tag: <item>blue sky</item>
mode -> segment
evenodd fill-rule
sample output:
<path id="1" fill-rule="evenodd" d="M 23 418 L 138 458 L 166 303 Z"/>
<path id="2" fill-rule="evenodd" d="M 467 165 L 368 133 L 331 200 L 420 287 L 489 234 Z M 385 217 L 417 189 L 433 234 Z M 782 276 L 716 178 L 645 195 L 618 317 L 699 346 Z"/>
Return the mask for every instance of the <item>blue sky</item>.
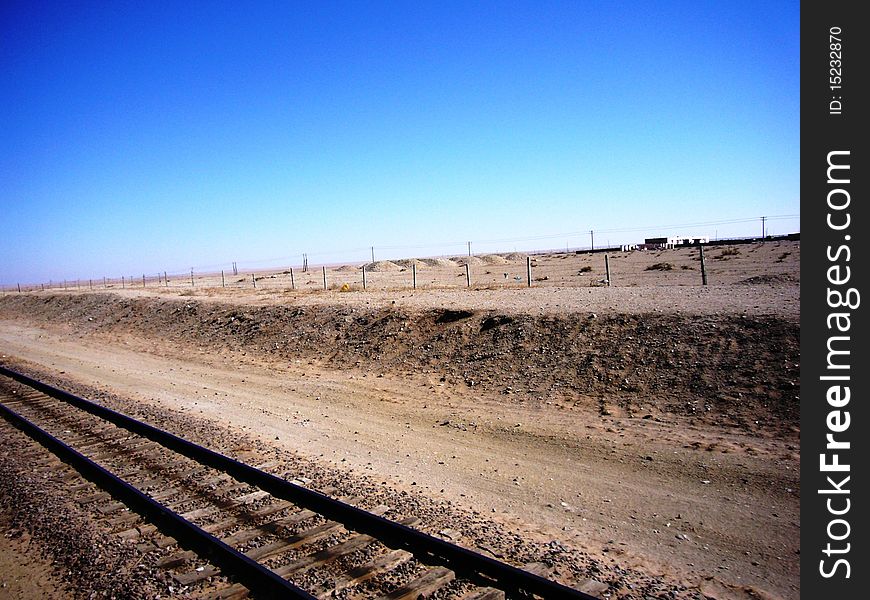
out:
<path id="1" fill-rule="evenodd" d="M 760 232 L 760 223 L 723 221 L 799 213 L 799 2 L 245 2 L 49 3 L 5 1 L 0 9 L 0 284 L 217 268 L 236 260 L 241 265 L 298 264 L 304 251 L 313 263 L 366 259 L 373 244 L 382 256 L 461 253 L 467 239 L 480 251 L 589 245 L 588 229 L 603 231 L 595 242 L 638 241 L 645 227 L 708 223 L 647 233 L 740 235 Z M 797 217 L 770 221 L 774 234 L 799 230 Z"/>

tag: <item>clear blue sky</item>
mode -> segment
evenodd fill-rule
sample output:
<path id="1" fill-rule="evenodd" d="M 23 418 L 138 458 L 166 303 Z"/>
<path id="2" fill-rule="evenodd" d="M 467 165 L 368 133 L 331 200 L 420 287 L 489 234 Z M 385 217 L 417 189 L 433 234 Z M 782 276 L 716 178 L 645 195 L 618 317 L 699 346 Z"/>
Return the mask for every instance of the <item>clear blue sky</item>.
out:
<path id="1" fill-rule="evenodd" d="M 646 233 L 614 230 L 799 214 L 799 2 L 224 2 L 52 3 L 3 1 L 0 11 L 0 283 L 131 275 L 239 264 L 298 263 L 304 251 L 315 261 L 364 260 L 373 244 L 382 255 L 461 253 L 467 239 L 479 250 L 589 245 L 589 237 L 560 235 L 597 229 L 596 242 L 636 241 Z M 650 230 L 659 234 L 757 235 L 759 222 Z M 775 234 L 798 230 L 798 219 L 771 221 Z"/>

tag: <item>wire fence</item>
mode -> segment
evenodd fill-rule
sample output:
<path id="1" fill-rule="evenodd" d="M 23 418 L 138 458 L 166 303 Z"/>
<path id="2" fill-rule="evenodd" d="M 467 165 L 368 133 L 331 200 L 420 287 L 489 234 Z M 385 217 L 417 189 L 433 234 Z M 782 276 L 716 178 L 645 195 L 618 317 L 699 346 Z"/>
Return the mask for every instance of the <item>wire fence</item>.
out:
<path id="1" fill-rule="evenodd" d="M 299 291 L 386 291 L 391 290 L 465 288 L 486 289 L 532 287 L 673 286 L 724 285 L 744 283 L 799 282 L 800 245 L 796 235 L 761 240 L 739 239 L 686 247 L 650 249 L 613 248 L 527 254 L 518 252 L 402 259 L 338 265 L 299 266 L 274 269 L 243 270 L 233 263 L 226 269 L 203 272 L 195 271 L 70 281 L 3 288 L 4 293 L 67 290 L 73 291 L 142 289 L 155 291 L 214 290 Z"/>

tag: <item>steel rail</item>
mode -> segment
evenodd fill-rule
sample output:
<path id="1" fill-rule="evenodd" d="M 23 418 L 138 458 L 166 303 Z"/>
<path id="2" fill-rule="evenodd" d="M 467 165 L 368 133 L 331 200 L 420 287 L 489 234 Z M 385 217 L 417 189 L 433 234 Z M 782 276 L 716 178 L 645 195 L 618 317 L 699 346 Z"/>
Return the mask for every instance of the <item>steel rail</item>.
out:
<path id="1" fill-rule="evenodd" d="M 172 535 L 184 546 L 207 558 L 226 574 L 231 574 L 258 597 L 267 598 L 293 598 L 301 600 L 314 600 L 313 596 L 185 519 L 164 505 L 156 501 L 8 407 L 0 402 L 0 413 L 13 425 L 21 430 L 110 494 Z"/>
<path id="2" fill-rule="evenodd" d="M 341 523 L 349 529 L 370 535 L 386 545 L 410 551 L 420 562 L 442 564 L 461 574 L 481 575 L 496 582 L 499 589 L 519 595 L 535 595 L 545 598 L 579 600 L 595 600 L 593 596 L 419 531 L 280 478 L 188 441 L 175 435 L 0 365 L 0 373 L 25 385 L 145 437 L 200 463 L 224 472 L 238 480 L 256 486 L 276 497 L 287 500 Z"/>

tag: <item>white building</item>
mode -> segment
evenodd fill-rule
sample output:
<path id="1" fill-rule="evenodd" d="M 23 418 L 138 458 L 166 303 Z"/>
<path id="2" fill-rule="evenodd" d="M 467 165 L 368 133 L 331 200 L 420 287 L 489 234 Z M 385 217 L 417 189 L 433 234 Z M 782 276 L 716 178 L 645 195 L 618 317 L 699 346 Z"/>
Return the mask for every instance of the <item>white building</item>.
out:
<path id="1" fill-rule="evenodd" d="M 676 236 L 670 237 L 646 238 L 643 245 L 649 248 L 653 247 L 664 248 L 672 248 L 686 246 L 692 246 L 700 244 L 705 244 L 709 243 L 709 236 L 694 236 L 690 237 Z"/>

